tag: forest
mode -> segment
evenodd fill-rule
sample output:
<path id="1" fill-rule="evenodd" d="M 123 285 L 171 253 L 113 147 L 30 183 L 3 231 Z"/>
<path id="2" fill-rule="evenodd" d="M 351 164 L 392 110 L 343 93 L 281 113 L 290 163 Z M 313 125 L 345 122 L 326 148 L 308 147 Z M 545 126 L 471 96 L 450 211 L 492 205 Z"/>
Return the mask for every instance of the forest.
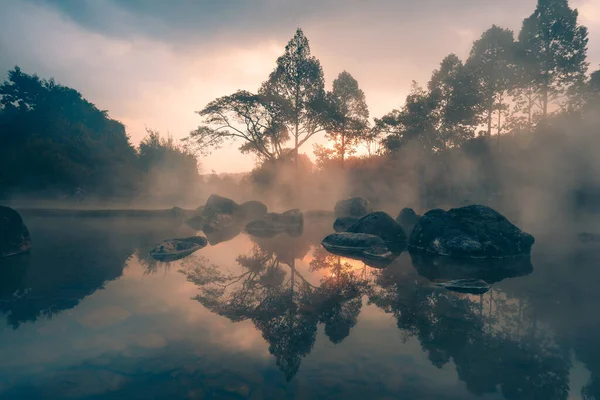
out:
<path id="1" fill-rule="evenodd" d="M 333 199 L 351 195 L 364 196 L 380 207 L 400 202 L 419 209 L 475 202 L 504 205 L 504 210 L 517 206 L 509 201 L 534 201 L 551 194 L 560 208 L 567 202 L 586 207 L 600 192 L 596 178 L 600 165 L 594 157 L 599 149 L 600 71 L 592 69 L 587 61 L 588 29 L 578 23 L 578 12 L 565 0 L 539 0 L 534 12 L 523 21 L 519 33 L 493 25 L 475 41 L 465 61 L 452 53 L 443 58 L 425 86 L 413 81 L 412 88 L 402 106 L 372 120 L 364 91 L 349 71 L 340 72 L 328 91 L 320 61 L 312 55 L 309 42 L 301 29 L 297 30 L 265 81 L 253 92 L 243 89 L 214 100 L 197 112 L 202 124 L 180 142 L 150 129 L 138 147 L 133 146 L 124 126 L 70 88 L 14 68 L 0 87 L 0 133 L 3 145 L 0 149 L 0 200 L 19 196 L 64 199 L 92 199 L 129 202 L 144 199 L 166 203 L 200 203 L 216 188 L 239 201 L 256 196 L 275 206 L 328 207 Z M 254 155 L 257 167 L 238 181 L 217 176 L 201 177 L 199 168 L 203 155 L 216 151 L 227 141 L 236 141 L 241 153 Z M 314 162 L 305 153 L 313 150 Z"/>

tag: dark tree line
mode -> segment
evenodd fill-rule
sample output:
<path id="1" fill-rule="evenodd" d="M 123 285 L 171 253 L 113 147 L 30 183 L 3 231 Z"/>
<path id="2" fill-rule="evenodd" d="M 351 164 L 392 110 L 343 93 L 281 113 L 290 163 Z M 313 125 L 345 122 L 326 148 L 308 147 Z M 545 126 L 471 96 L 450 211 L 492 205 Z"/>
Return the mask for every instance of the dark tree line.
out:
<path id="1" fill-rule="evenodd" d="M 52 198 L 85 194 L 98 198 L 133 198 L 156 184 L 169 184 L 169 176 L 185 179 L 189 182 L 199 178 L 196 157 L 170 139 L 162 137 L 156 131 L 150 131 L 137 149 L 133 147 L 122 123 L 109 117 L 108 112 L 100 110 L 74 89 L 56 83 L 53 79 L 47 80 L 23 72 L 18 66 L 8 72 L 8 78 L 0 86 L 0 198 L 17 194 L 42 196 Z"/>
<path id="2" fill-rule="evenodd" d="M 510 132 L 533 131 L 538 125 L 547 123 L 550 114 L 561 112 L 579 113 L 591 104 L 592 99 L 598 91 L 597 72 L 587 77 L 587 29 L 577 23 L 578 11 L 570 8 L 567 0 L 539 0 L 535 11 L 524 21 L 516 40 L 512 31 L 493 25 L 473 45 L 467 60 L 463 61 L 454 54 L 446 55 L 424 88 L 415 83 L 402 108 L 376 119 L 372 128 L 369 123 L 369 113 L 364 94 L 355 79 L 344 70 L 334 82 L 330 92 L 325 91 L 322 67 L 311 53 L 308 40 L 299 28 L 286 47 L 283 55 L 277 59 L 275 68 L 256 94 L 243 91 L 217 99 L 199 112 L 206 123 L 190 134 L 189 140 L 203 150 L 217 147 L 226 139 L 243 138 L 241 151 L 256 154 L 260 160 L 272 160 L 285 156 L 297 161 L 299 148 L 315 135 L 323 132 L 332 146 L 315 145 L 315 153 L 319 163 L 325 165 L 328 160 L 337 160 L 343 168 L 345 156 L 353 153 L 360 142 L 369 146 L 381 139 L 384 151 L 393 152 L 411 142 L 417 142 L 424 150 L 436 152 L 459 146 L 480 134 L 488 137 Z"/>

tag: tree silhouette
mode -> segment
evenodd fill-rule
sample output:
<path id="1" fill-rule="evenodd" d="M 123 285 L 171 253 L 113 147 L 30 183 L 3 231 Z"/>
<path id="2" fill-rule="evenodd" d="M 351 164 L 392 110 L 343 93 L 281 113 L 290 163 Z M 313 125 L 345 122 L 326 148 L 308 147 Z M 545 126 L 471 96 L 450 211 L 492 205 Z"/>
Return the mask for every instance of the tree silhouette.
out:
<path id="1" fill-rule="evenodd" d="M 327 101 L 329 105 L 329 113 L 326 124 L 327 128 L 327 138 L 334 142 L 334 148 L 340 160 L 340 164 L 342 169 L 344 168 L 344 159 L 346 154 L 352 154 L 355 150 L 356 145 L 360 140 L 364 140 L 369 132 L 368 127 L 369 123 L 368 121 L 369 113 L 365 98 L 364 92 L 359 88 L 358 83 L 348 72 L 342 71 L 334 81 L 332 91 L 327 94 Z"/>
<path id="2" fill-rule="evenodd" d="M 584 80 L 588 65 L 586 61 L 588 37 L 587 28 L 577 24 L 578 11 L 570 8 L 567 0 L 538 0 L 537 6 L 532 15 L 524 20 L 519 36 L 519 62 L 525 70 L 525 87 L 529 87 L 534 94 L 544 119 L 548 113 L 548 106 L 551 101 L 564 92 L 565 88 Z"/>
<path id="3" fill-rule="evenodd" d="M 284 124 L 294 140 L 294 159 L 297 166 L 298 160 L 298 149 L 315 134 L 323 130 L 323 116 L 325 105 L 325 96 L 323 72 L 319 61 L 311 55 L 309 43 L 302 30 L 298 28 L 294 36 L 287 44 L 283 55 L 278 58 L 276 68 L 270 75 L 267 81 L 263 83 L 260 92 L 263 95 L 275 98 L 284 105 L 280 106 L 281 116 L 280 121 Z"/>
<path id="4" fill-rule="evenodd" d="M 258 95 L 245 91 L 239 91 L 231 95 L 221 97 L 211 102 L 203 109 L 197 113 L 204 118 L 205 125 L 201 126 L 191 133 L 185 140 L 193 148 L 202 153 L 207 153 L 212 148 L 219 148 L 225 140 L 241 139 L 243 143 L 240 148 L 241 153 L 252 153 L 264 160 L 273 160 L 281 156 L 283 152 L 282 146 L 290 137 L 281 117 L 283 113 L 281 109 L 285 104 L 281 101 L 277 101 L 272 96 Z"/>
<path id="5" fill-rule="evenodd" d="M 477 79 L 480 96 L 485 109 L 485 118 L 487 125 L 487 136 L 491 137 L 493 111 L 498 111 L 497 133 L 501 134 L 501 114 L 506 108 L 504 101 L 515 83 L 515 49 L 513 32 L 494 25 L 482 34 L 481 38 L 474 42 L 470 55 L 466 63 L 474 73 Z"/>

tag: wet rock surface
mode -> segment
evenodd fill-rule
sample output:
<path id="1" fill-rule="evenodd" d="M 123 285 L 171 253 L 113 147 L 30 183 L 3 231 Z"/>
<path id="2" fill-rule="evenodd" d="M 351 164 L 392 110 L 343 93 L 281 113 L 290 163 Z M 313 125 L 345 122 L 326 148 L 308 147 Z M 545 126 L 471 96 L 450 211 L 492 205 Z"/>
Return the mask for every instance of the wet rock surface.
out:
<path id="1" fill-rule="evenodd" d="M 439 282 L 435 285 L 454 292 L 470 294 L 474 294 L 478 295 L 483 294 L 489 291 L 491 287 L 491 285 L 484 281 L 479 279 L 461 279 L 444 282 Z"/>
<path id="2" fill-rule="evenodd" d="M 360 197 L 353 197 L 348 199 L 339 201 L 335 204 L 334 211 L 336 218 L 349 217 L 360 218 L 372 212 L 372 207 L 368 200 Z"/>
<path id="3" fill-rule="evenodd" d="M 373 212 L 360 219 L 354 224 L 347 229 L 347 232 L 354 233 L 360 233 L 374 235 L 380 237 L 391 251 L 397 252 L 401 252 L 406 248 L 407 242 L 406 236 L 401 226 L 397 224 L 393 218 L 384 212 Z"/>
<path id="4" fill-rule="evenodd" d="M 191 237 L 166 240 L 150 251 L 150 255 L 155 259 L 161 261 L 173 261 L 181 259 L 188 256 L 194 252 L 202 248 L 207 246 L 208 242 L 206 238 L 199 236 L 195 236 Z"/>
<path id="5" fill-rule="evenodd" d="M 380 237 L 373 235 L 361 233 L 352 233 L 345 232 L 341 233 L 336 233 L 326 236 L 321 243 L 324 248 L 331 253 L 342 256 L 376 259 L 390 259 L 395 256 L 387 247 L 384 242 Z"/>
<path id="6" fill-rule="evenodd" d="M 424 214 L 415 226 L 411 235 L 409 245 L 411 249 L 446 256 L 470 258 L 503 258 L 529 254 L 535 240 L 532 235 L 522 231 L 502 215 L 489 207 L 478 205 L 472 205 L 447 210 L 435 209 Z"/>
<path id="7" fill-rule="evenodd" d="M 20 215 L 16 210 L 8 207 L 0 206 L 0 258 L 12 256 L 28 252 L 31 248 L 31 240 L 29 232 Z"/>

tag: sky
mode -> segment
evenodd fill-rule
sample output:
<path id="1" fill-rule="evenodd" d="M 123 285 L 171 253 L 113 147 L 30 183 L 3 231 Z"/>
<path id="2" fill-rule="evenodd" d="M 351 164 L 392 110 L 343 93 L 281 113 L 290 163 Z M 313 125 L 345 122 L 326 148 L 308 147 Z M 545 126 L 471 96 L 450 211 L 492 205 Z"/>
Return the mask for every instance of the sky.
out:
<path id="1" fill-rule="evenodd" d="M 310 41 L 312 53 L 322 62 L 328 89 L 339 72 L 346 70 L 354 76 L 365 93 L 372 117 L 377 117 L 401 106 L 414 80 L 425 85 L 432 72 L 446 55 L 454 53 L 465 60 L 474 40 L 493 24 L 512 29 L 517 34 L 523 19 L 533 12 L 537 0 L 195 0 L 0 0 L 0 79 L 5 78 L 8 70 L 18 64 L 26 73 L 35 73 L 44 78 L 54 77 L 59 83 L 76 89 L 91 102 L 125 124 L 133 144 L 137 145 L 145 133 L 145 128 L 156 129 L 179 140 L 203 122 L 196 112 L 212 100 L 240 89 L 256 91 L 275 66 L 275 61 L 297 28 L 301 27 Z M 600 68 L 600 0 L 571 0 L 570 4 L 579 10 L 581 23 L 588 27 L 590 40 L 588 55 L 591 71 Z M 204 172 L 240 172 L 250 170 L 256 162 L 252 156 L 238 154 L 239 143 L 233 143 L 201 159 Z M 312 155 L 312 143 L 308 142 L 300 151 Z"/>

